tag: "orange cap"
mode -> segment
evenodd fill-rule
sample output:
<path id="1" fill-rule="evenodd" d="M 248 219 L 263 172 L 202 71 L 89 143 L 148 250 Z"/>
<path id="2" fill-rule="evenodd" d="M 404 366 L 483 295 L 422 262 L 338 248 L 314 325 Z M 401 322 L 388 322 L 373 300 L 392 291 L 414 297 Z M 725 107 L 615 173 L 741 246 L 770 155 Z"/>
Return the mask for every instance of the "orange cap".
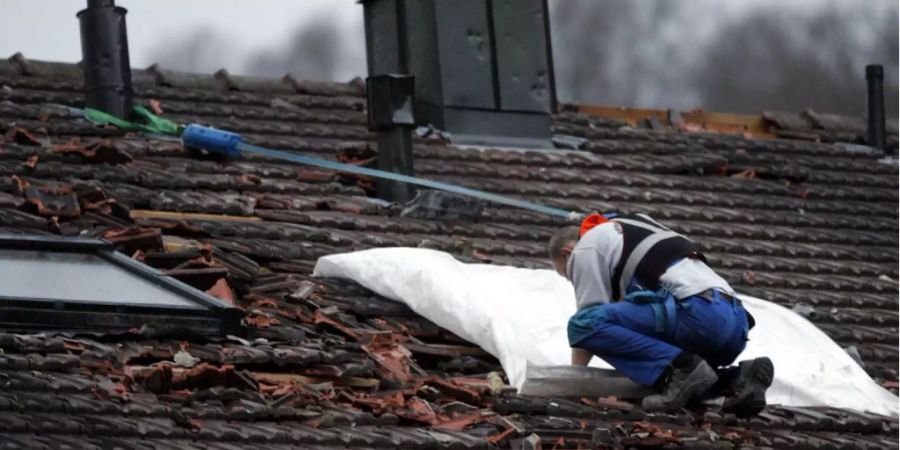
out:
<path id="1" fill-rule="evenodd" d="M 583 236 L 586 233 L 591 229 L 608 221 L 608 219 L 602 215 L 598 213 L 594 213 L 589 215 L 582 221 L 581 226 L 579 233 L 579 237 Z"/>

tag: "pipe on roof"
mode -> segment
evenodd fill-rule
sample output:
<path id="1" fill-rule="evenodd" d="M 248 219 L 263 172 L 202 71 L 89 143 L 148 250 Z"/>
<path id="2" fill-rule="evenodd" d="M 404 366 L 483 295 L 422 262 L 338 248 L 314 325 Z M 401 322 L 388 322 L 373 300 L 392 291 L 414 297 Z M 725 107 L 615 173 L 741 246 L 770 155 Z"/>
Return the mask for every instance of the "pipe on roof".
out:
<path id="1" fill-rule="evenodd" d="M 866 74 L 868 97 L 868 144 L 882 151 L 886 151 L 885 138 L 885 118 L 883 94 L 883 67 L 880 65 L 866 65 Z"/>
<path id="2" fill-rule="evenodd" d="M 125 16 L 128 11 L 124 8 L 115 6 L 114 0 L 87 0 L 87 8 L 77 13 L 80 24 L 80 31 L 82 50 L 82 68 L 84 75 L 85 103 L 87 107 L 94 108 L 127 120 L 131 115 L 133 95 Z"/>
<path id="3" fill-rule="evenodd" d="M 415 126 L 415 113 L 414 109 L 415 97 L 415 78 L 409 75 L 391 74 L 384 74 L 367 77 L 367 109 L 369 129 L 377 133 L 377 152 L 376 165 L 379 170 L 407 175 L 414 175 L 414 170 L 411 129 Z M 378 197 L 383 200 L 404 203 L 412 199 L 415 194 L 415 187 L 409 184 L 386 179 L 379 179 L 376 186 Z"/>

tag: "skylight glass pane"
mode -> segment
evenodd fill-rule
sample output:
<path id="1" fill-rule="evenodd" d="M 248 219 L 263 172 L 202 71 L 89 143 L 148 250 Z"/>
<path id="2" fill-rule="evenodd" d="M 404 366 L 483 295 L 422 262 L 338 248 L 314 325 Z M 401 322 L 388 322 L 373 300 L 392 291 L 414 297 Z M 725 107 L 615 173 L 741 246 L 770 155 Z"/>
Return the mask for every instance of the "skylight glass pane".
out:
<path id="1" fill-rule="evenodd" d="M 9 297 L 95 303 L 108 303 L 178 307 L 204 309 L 198 305 L 187 300 L 92 253 L 84 253 L 7 249 L 0 249 L 0 297 Z"/>

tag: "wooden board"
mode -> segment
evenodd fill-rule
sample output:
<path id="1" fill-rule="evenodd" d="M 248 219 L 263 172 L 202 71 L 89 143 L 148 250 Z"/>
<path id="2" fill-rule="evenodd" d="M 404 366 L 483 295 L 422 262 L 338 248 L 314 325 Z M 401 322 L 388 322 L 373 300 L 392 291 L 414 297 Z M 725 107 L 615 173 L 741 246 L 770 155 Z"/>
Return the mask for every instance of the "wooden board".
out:
<path id="1" fill-rule="evenodd" d="M 224 221 L 254 222 L 263 220 L 261 218 L 253 216 L 240 216 L 197 213 L 191 213 L 168 211 L 142 210 L 131 210 L 129 216 L 133 219 L 145 218 L 146 219 L 164 219 L 187 220 Z"/>

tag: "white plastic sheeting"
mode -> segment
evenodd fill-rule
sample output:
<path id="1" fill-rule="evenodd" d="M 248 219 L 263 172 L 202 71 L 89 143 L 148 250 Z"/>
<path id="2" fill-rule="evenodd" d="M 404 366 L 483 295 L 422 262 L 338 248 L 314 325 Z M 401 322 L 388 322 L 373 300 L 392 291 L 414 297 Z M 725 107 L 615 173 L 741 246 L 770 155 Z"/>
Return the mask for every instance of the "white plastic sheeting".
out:
<path id="1" fill-rule="evenodd" d="M 477 345 L 498 358 L 513 386 L 520 388 L 525 381 L 527 364 L 546 366 L 569 364 L 570 354 L 566 332 L 567 319 L 575 312 L 574 292 L 569 282 L 550 270 L 533 270 L 493 265 L 461 263 L 448 254 L 434 250 L 411 248 L 384 248 L 320 257 L 314 271 L 315 276 L 349 278 L 383 296 L 404 303 L 421 316 Z M 804 318 L 783 307 L 763 300 L 741 295 L 744 305 L 756 317 L 757 325 L 750 333 L 750 342 L 738 361 L 765 355 L 773 360 L 775 367 L 775 381 L 767 393 L 768 403 L 792 406 L 829 406 L 898 416 L 898 398 L 874 382 L 850 356 L 820 330 Z M 609 368 L 606 363 L 595 358 L 591 366 Z"/>

